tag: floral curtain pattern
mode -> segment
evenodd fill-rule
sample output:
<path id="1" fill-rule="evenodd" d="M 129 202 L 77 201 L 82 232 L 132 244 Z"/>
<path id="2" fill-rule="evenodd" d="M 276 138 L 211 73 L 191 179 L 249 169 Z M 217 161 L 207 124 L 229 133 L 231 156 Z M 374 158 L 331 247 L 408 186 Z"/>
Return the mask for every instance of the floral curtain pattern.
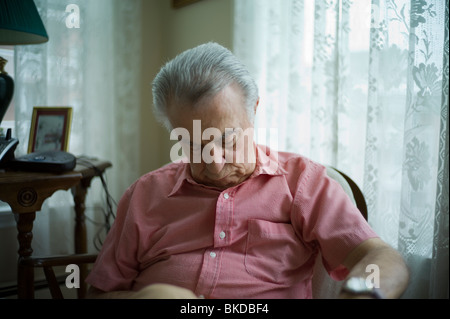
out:
<path id="1" fill-rule="evenodd" d="M 139 152 L 138 142 L 140 95 L 136 92 L 140 79 L 140 1 L 82 0 L 35 0 L 49 37 L 49 42 L 41 45 L 15 46 L 15 108 L 16 134 L 20 142 L 15 155 L 25 154 L 27 149 L 32 110 L 34 106 L 70 106 L 74 109 L 68 151 L 77 156 L 95 157 L 112 162 L 113 167 L 107 170 L 107 184 L 113 198 L 118 199 L 123 192 L 138 176 L 138 157 L 128 156 Z M 35 221 L 33 247 L 35 254 L 60 254 L 73 253 L 73 212 L 69 205 L 72 201 L 71 193 L 62 191 L 56 193 L 46 202 Z M 105 207 L 105 195 L 99 179 L 94 179 L 89 191 L 86 204 L 87 226 L 92 227 L 103 223 L 103 207 Z M 79 24 L 74 20 L 73 11 L 67 9 L 69 5 L 79 8 Z M 93 238 L 88 238 L 89 250 L 95 250 L 92 246 Z M 93 237 L 96 233 L 95 229 L 89 229 L 88 236 Z"/>
<path id="2" fill-rule="evenodd" d="M 411 271 L 411 283 L 404 298 L 448 298 L 448 221 L 448 2 L 440 0 L 314 0 L 263 1 L 235 0 L 235 32 L 234 51 L 249 67 L 259 84 L 261 100 L 255 123 L 256 127 L 276 127 L 278 131 L 278 149 L 300 153 L 322 163 L 335 166 L 348 173 L 363 189 L 369 210 L 369 222 L 383 239 L 402 253 Z"/>

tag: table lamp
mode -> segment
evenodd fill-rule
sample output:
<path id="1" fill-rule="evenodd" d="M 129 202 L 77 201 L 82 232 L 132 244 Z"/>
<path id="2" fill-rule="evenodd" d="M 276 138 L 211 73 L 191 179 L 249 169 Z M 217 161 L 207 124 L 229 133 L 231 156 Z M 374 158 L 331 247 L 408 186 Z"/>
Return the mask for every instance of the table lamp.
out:
<path id="1" fill-rule="evenodd" d="M 38 44 L 43 43 L 48 41 L 48 36 L 33 0 L 0 0 L 0 45 Z M 4 69 L 7 62 L 4 58 L 0 57 L 0 125 L 8 108 L 13 95 L 14 87 L 13 79 L 8 75 Z"/>

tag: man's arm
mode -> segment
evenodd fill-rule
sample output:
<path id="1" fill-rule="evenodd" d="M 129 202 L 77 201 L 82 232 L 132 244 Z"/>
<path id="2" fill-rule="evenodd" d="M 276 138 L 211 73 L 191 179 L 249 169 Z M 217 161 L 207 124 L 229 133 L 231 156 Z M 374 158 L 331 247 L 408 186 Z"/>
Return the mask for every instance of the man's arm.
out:
<path id="1" fill-rule="evenodd" d="M 105 292 L 92 286 L 88 290 L 87 298 L 98 299 L 195 299 L 197 298 L 194 293 L 187 289 L 166 284 L 152 284 L 138 291 L 119 291 Z"/>
<path id="2" fill-rule="evenodd" d="M 409 271 L 401 255 L 394 249 L 379 238 L 373 238 L 365 241 L 351 251 L 343 263 L 350 271 L 347 278 L 354 277 L 361 277 L 366 278 L 371 274 L 366 271 L 366 267 L 371 264 L 377 266 L 379 270 L 380 280 L 380 284 L 379 288 L 384 298 L 399 298 L 406 289 L 409 281 Z M 344 292 L 340 292 L 340 298 L 352 298 L 352 296 Z"/>
<path id="3" fill-rule="evenodd" d="M 133 296 L 137 292 L 129 291 L 118 291 L 106 292 L 96 288 L 92 286 L 89 287 L 87 294 L 87 299 L 134 299 Z"/>

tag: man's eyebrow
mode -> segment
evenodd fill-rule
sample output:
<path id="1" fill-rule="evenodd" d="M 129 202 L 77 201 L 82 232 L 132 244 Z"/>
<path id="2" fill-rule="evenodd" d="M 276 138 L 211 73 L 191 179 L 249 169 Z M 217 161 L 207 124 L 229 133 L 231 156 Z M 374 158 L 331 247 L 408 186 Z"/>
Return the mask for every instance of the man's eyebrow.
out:
<path id="1" fill-rule="evenodd" d="M 212 141 L 210 141 L 204 145 L 202 142 L 202 146 L 204 146 L 209 143 L 212 142 L 214 142 L 218 140 L 223 140 L 229 135 L 230 135 L 235 132 L 236 129 L 234 128 L 226 128 L 225 131 L 220 138 Z M 189 141 L 190 146 L 194 147 L 194 143 L 191 141 Z M 178 136 L 178 140 L 181 141 L 182 139 L 182 137 L 180 136 Z"/>
<path id="2" fill-rule="evenodd" d="M 223 140 L 227 137 L 231 135 L 236 132 L 237 128 L 226 128 L 224 133 L 222 134 L 221 139 Z"/>

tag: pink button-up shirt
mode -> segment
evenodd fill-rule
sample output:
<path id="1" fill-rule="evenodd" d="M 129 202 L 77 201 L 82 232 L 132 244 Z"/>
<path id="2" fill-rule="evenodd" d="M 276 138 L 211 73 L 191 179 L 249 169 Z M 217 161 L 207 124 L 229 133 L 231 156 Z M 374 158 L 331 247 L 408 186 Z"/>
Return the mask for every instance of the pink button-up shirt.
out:
<path id="1" fill-rule="evenodd" d="M 87 279 L 88 283 L 104 291 L 125 290 L 138 290 L 152 283 L 166 283 L 188 288 L 196 294 L 209 298 L 312 298 L 311 281 L 314 263 L 318 252 L 322 253 L 324 265 L 331 275 L 342 280 L 347 271 L 341 264 L 349 252 L 364 240 L 377 236 L 337 182 L 327 177 L 325 167 L 296 154 L 281 152 L 269 154 L 268 148 L 257 146 L 257 163 L 254 173 L 243 183 L 225 190 L 221 190 L 196 183 L 190 175 L 189 163 L 172 163 L 141 177 L 125 193 L 119 203 L 116 219 L 106 239 L 96 262 Z"/>

